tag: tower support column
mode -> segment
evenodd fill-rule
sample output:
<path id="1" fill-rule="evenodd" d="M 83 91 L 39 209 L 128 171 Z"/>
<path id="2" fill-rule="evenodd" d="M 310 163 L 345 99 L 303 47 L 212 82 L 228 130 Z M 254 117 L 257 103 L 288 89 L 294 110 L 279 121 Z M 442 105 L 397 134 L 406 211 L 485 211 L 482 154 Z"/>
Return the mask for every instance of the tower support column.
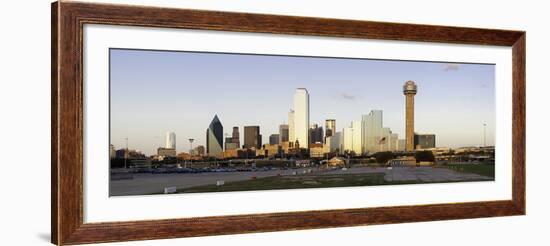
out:
<path id="1" fill-rule="evenodd" d="M 417 85 L 412 81 L 407 81 L 403 87 L 403 92 L 406 98 L 406 114 L 405 118 L 406 128 L 406 151 L 409 152 L 414 151 L 415 148 L 414 143 L 414 97 L 417 92 Z"/>

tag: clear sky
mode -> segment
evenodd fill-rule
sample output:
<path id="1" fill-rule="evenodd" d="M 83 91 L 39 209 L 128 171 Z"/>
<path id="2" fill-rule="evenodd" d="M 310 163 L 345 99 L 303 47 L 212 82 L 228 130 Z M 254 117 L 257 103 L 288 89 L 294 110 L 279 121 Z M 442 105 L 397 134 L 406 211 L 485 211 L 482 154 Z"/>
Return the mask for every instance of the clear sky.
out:
<path id="1" fill-rule="evenodd" d="M 205 145 L 206 129 L 216 113 L 224 128 L 224 134 L 231 134 L 232 126 L 238 126 L 243 140 L 243 126 L 259 124 L 264 143 L 269 142 L 269 135 L 278 133 L 278 125 L 288 123 L 287 115 L 292 106 L 292 100 L 295 88 L 306 87 L 310 95 L 310 122 L 324 126 L 325 119 L 335 118 L 338 131 L 372 110 L 383 110 L 383 124 L 403 139 L 405 124 L 405 98 L 402 91 L 403 84 L 408 80 L 414 80 L 419 87 L 415 100 L 415 132 L 436 134 L 436 146 L 443 147 L 478 146 L 483 143 L 483 123 L 487 124 L 487 145 L 494 145 L 495 113 L 495 65 L 356 59 L 208 53 L 110 49 L 111 143 L 122 149 L 128 136 L 130 149 L 137 149 L 149 155 L 154 154 L 158 146 L 164 146 L 166 131 L 174 131 L 176 135 L 178 152 L 188 151 L 189 147 L 188 138 L 196 139 L 192 146 Z"/>

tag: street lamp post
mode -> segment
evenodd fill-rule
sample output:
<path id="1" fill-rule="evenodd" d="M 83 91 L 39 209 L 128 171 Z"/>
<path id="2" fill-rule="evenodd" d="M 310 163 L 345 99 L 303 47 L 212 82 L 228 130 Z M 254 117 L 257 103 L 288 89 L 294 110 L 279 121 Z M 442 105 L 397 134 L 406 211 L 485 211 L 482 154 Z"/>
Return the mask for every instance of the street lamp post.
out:
<path id="1" fill-rule="evenodd" d="M 188 140 L 190 144 L 190 149 L 189 153 L 192 158 L 193 153 L 192 155 L 193 151 L 193 147 L 192 143 L 194 142 L 194 139 L 191 138 L 189 139 Z M 186 162 L 187 164 L 186 160 L 184 163 L 184 167 L 186 168 Z"/>
<path id="2" fill-rule="evenodd" d="M 127 137 L 125 138 L 126 146 L 124 156 L 124 168 L 127 169 L 127 159 L 129 154 L 128 147 L 128 139 Z"/>
<path id="3" fill-rule="evenodd" d="M 188 140 L 190 144 L 190 155 L 192 153 L 193 149 L 193 145 L 192 144 L 194 141 L 195 140 L 191 138 L 189 139 Z"/>
<path id="4" fill-rule="evenodd" d="M 354 130 L 352 127 L 351 132 L 351 149 L 352 149 L 350 153 L 350 157 L 351 155 L 352 151 L 355 155 L 356 153 L 355 154 L 354 137 Z M 351 163 L 351 161 L 349 161 L 348 164 L 349 166 Z M 348 156 L 348 160 L 350 159 Z"/>
<path id="5" fill-rule="evenodd" d="M 487 127 L 486 123 L 483 123 L 483 147 L 486 147 L 486 125 Z"/>

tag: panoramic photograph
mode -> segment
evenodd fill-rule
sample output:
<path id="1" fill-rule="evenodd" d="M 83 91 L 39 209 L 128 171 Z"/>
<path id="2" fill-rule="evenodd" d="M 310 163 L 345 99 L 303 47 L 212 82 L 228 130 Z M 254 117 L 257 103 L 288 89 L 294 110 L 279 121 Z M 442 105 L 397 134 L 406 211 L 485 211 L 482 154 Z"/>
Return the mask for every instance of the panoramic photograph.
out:
<path id="1" fill-rule="evenodd" d="M 458 182 L 489 182 L 495 180 L 495 64 L 489 64 L 300 56 L 126 49 L 111 48 L 109 56 L 110 69 L 109 196 L 116 196 L 325 188 L 391 185 L 413 185 Z"/>

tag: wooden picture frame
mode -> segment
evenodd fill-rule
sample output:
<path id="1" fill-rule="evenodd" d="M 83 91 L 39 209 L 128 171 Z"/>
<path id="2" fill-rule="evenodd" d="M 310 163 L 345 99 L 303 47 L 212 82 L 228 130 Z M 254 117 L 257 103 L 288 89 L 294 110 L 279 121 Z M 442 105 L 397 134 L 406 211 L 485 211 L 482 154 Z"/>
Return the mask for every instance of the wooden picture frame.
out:
<path id="1" fill-rule="evenodd" d="M 185 237 L 335 227 L 457 219 L 519 215 L 525 215 L 525 44 L 525 32 L 501 30 L 347 20 L 194 10 L 118 5 L 96 4 L 60 1 L 52 4 L 51 69 L 52 110 L 51 115 L 52 148 L 51 159 L 51 215 L 52 243 L 59 245 Z M 84 223 L 83 217 L 83 29 L 84 24 L 99 24 L 151 27 L 213 30 L 299 35 L 327 36 L 364 39 L 395 40 L 426 42 L 501 46 L 512 47 L 513 87 L 512 152 L 512 199 L 495 201 L 347 209 L 205 217 L 140 221 L 127 221 L 104 223 Z"/>

